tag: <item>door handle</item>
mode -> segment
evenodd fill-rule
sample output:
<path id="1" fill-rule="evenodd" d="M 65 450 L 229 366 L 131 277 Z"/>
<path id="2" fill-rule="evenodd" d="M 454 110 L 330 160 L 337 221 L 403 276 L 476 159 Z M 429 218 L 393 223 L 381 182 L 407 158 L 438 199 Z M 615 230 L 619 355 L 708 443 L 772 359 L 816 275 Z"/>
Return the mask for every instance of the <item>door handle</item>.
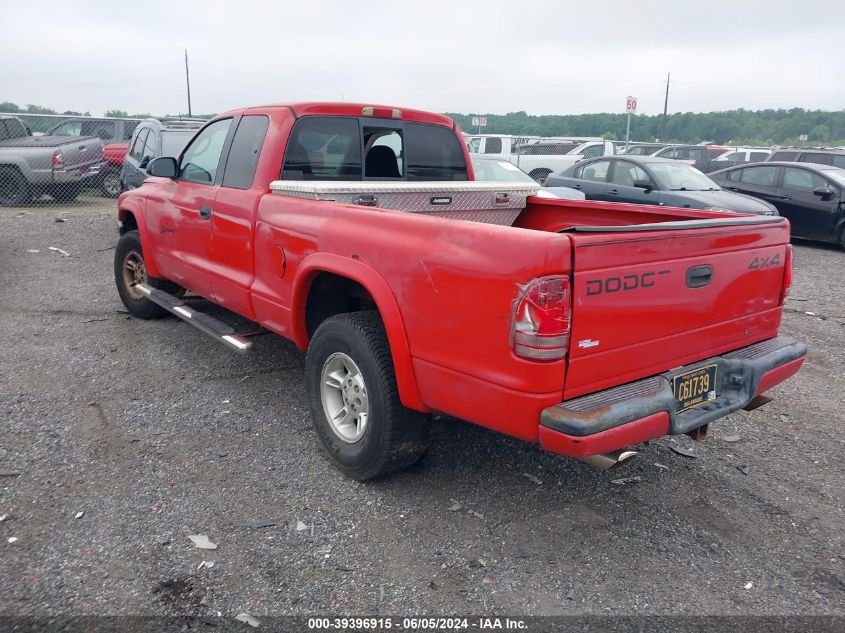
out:
<path id="1" fill-rule="evenodd" d="M 695 288 L 702 287 L 710 283 L 712 279 L 712 265 L 701 265 L 689 268 L 686 273 L 686 285 L 690 288 Z"/>
<path id="2" fill-rule="evenodd" d="M 207 206 L 202 206 L 199 210 L 199 214 L 201 219 L 206 220 L 210 219 L 212 215 L 212 209 Z"/>
<path id="3" fill-rule="evenodd" d="M 778 199 L 786 201 L 791 200 L 791 197 L 789 196 L 783 195 L 781 196 L 777 196 Z"/>
<path id="4" fill-rule="evenodd" d="M 575 184 L 574 186 L 573 184 L 573 188 L 580 190 L 583 187 L 579 184 Z"/>
<path id="5" fill-rule="evenodd" d="M 610 189 L 608 192 L 609 194 L 614 195 L 618 195 L 619 192 L 618 189 Z"/>

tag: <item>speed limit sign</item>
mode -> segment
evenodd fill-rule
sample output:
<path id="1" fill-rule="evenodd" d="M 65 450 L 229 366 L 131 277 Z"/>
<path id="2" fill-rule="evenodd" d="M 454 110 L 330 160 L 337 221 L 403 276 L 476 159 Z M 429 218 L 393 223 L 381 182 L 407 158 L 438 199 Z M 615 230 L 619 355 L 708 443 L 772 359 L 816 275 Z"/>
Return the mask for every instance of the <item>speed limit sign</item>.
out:
<path id="1" fill-rule="evenodd" d="M 636 113 L 637 107 L 637 98 L 633 96 L 628 96 L 626 102 L 626 113 Z"/>

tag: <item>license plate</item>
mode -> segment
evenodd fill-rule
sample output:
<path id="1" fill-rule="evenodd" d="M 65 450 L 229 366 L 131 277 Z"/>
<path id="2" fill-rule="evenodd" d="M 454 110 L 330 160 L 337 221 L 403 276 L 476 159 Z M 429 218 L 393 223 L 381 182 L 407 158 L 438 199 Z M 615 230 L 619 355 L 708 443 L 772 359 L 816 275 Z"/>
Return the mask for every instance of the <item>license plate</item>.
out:
<path id="1" fill-rule="evenodd" d="M 674 376 L 673 381 L 673 390 L 676 403 L 676 412 L 681 412 L 716 399 L 716 387 L 717 365 L 712 364 Z"/>

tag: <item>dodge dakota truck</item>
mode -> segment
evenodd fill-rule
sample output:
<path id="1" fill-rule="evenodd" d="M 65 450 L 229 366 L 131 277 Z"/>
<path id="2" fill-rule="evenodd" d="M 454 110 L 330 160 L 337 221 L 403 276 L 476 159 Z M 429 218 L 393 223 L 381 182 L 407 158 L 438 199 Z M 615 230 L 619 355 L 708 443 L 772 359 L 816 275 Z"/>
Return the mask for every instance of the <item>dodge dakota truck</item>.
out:
<path id="1" fill-rule="evenodd" d="M 598 465 L 611 466 L 634 453 L 627 448 L 671 433 L 703 437 L 709 423 L 739 409 L 757 407 L 769 399 L 762 394 L 799 371 L 807 350 L 803 344 L 777 335 L 792 274 L 788 222 L 782 217 L 536 197 L 535 183 L 476 182 L 460 131 L 449 117 L 414 110 L 356 104 L 305 103 L 242 109 L 219 115 L 200 129 L 178 157 L 154 158 L 145 184 L 118 197 L 119 240 L 113 264 L 118 293 L 129 313 L 143 319 L 172 313 L 235 350 L 248 351 L 251 340 L 181 297 L 187 290 L 293 341 L 306 354 L 305 383 L 314 429 L 329 458 L 343 473 L 365 481 L 414 463 L 425 451 L 432 412 L 466 420 Z"/>

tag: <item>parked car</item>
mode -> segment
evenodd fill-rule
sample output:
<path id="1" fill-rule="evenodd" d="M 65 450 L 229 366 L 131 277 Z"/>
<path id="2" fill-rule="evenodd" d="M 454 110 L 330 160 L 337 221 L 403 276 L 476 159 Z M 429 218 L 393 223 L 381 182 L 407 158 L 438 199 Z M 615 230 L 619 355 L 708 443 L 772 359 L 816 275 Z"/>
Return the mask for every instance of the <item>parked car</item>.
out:
<path id="1" fill-rule="evenodd" d="M 713 160 L 711 164 L 715 170 L 731 167 L 735 165 L 765 161 L 771 153 L 771 150 L 766 148 L 752 148 L 736 147 L 725 152 Z"/>
<path id="2" fill-rule="evenodd" d="M 249 351 L 250 339 L 178 297 L 185 289 L 291 340 L 305 353 L 303 384 L 313 426 L 328 460 L 348 476 L 367 481 L 413 464 L 425 453 L 433 411 L 463 419 L 573 457 L 608 466 L 632 455 L 619 450 L 669 434 L 704 436 L 705 426 L 743 407 L 757 408 L 769 399 L 756 398 L 799 371 L 807 346 L 777 334 L 783 305 L 792 278 L 788 223 L 782 218 L 674 208 L 538 198 L 535 184 L 474 182 L 469 157 L 452 118 L 412 109 L 349 103 L 302 103 L 242 109 L 220 114 L 202 128 L 177 158 L 159 157 L 149 163 L 147 184 L 121 195 L 117 209 L 120 236 L 112 263 L 117 292 L 130 315 L 146 319 L 172 313 L 232 350 Z M 179 342 L 184 332 L 156 341 L 161 328 L 138 328 L 138 336 L 149 336 L 144 349 L 185 357 L 183 372 L 198 371 L 189 361 L 192 344 Z M 765 257 L 765 264 L 749 268 L 749 261 Z M 278 434 L 279 451 L 286 451 L 284 434 Z M 138 392 L 155 390 L 140 379 Z"/>
<path id="3" fill-rule="evenodd" d="M 120 176 L 123 162 L 128 146 L 128 142 L 141 119 L 74 117 L 62 121 L 51 127 L 45 134 L 63 136 L 98 136 L 104 144 L 104 158 L 106 162 L 106 167 L 88 183 L 94 186 L 100 188 L 104 196 L 113 198 L 118 196 L 121 191 Z"/>
<path id="4" fill-rule="evenodd" d="M 636 156 L 647 155 L 652 155 L 657 151 L 669 145 L 665 143 L 643 142 L 629 142 L 627 149 L 626 149 L 624 141 L 614 141 L 615 153 L 621 155 L 632 155 Z"/>
<path id="5" fill-rule="evenodd" d="M 723 190 L 719 185 L 691 165 L 670 159 L 626 155 L 612 158 L 604 157 L 584 161 L 560 174 L 549 176 L 545 182 L 548 187 L 562 186 L 571 187 L 583 192 L 588 200 L 600 200 L 688 208 L 725 210 L 766 215 L 777 215 L 776 209 L 769 203 L 747 196 Z"/>
<path id="6" fill-rule="evenodd" d="M 63 136 L 96 136 L 101 139 L 104 144 L 113 143 L 126 143 L 131 137 L 135 128 L 139 123 L 141 119 L 107 118 L 75 117 L 61 121 L 47 130 L 44 135 Z"/>
<path id="7" fill-rule="evenodd" d="M 98 176 L 105 165 L 101 140 L 96 137 L 76 137 L 45 135 L 37 136 L 30 135 L 25 125 L 16 116 L 0 116 L 0 206 L 19 206 L 29 203 L 32 199 L 46 193 L 59 201 L 68 202 L 74 200 L 91 178 Z"/>
<path id="8" fill-rule="evenodd" d="M 125 192 L 140 187 L 147 178 L 147 166 L 151 160 L 160 156 L 178 156 L 187 143 L 198 129 L 206 122 L 201 119 L 164 118 L 159 119 L 151 118 L 142 120 L 136 128 L 129 143 L 130 148 L 126 155 L 120 175 L 121 186 Z"/>
<path id="9" fill-rule="evenodd" d="M 779 148 L 771 153 L 767 160 L 770 161 L 790 161 L 811 163 L 835 166 L 841 168 L 845 168 L 845 150 L 834 148 Z"/>
<path id="10" fill-rule="evenodd" d="M 710 175 L 713 179 L 726 189 L 753 196 L 772 204 L 790 221 L 792 235 L 815 240 L 840 243 L 845 249 L 845 196 L 845 170 L 832 166 L 818 164 L 782 161 L 761 163 L 724 169 Z"/>
<path id="11" fill-rule="evenodd" d="M 100 185 L 103 195 L 111 198 L 115 198 L 122 192 L 121 173 L 124 161 L 128 151 L 129 143 L 112 143 L 104 146 L 103 150 L 106 166 L 100 178 Z"/>
<path id="12" fill-rule="evenodd" d="M 473 155 L 471 159 L 475 181 L 521 182 L 536 183 L 533 178 L 511 163 L 497 158 Z M 544 187 L 539 190 L 536 195 L 542 197 L 552 197 L 564 199 L 582 200 L 586 198 L 583 193 L 568 187 Z"/>
<path id="13" fill-rule="evenodd" d="M 556 173 L 576 163 L 583 158 L 578 149 L 586 149 L 586 144 L 598 143 L 603 145 L 605 142 L 600 138 L 595 137 L 577 138 L 557 138 L 525 137 L 505 135 L 477 135 L 469 137 L 468 146 L 473 155 L 491 156 L 511 162 L 527 173 L 538 182 L 543 184 L 546 177 L 551 173 Z"/>
<path id="14" fill-rule="evenodd" d="M 130 149 L 124 158 L 120 178 L 122 190 L 126 191 L 139 187 L 147 177 L 146 167 L 152 159 L 163 156 L 174 157 L 178 155 L 197 130 L 204 124 L 205 120 L 177 118 L 149 118 L 141 122 L 135 129 L 129 145 Z"/>
<path id="15" fill-rule="evenodd" d="M 726 147 L 707 145 L 676 145 L 678 144 L 665 147 L 651 154 L 652 156 L 672 159 L 690 161 L 700 172 L 707 173 L 716 169 L 712 164 L 714 160 L 730 149 Z"/>

